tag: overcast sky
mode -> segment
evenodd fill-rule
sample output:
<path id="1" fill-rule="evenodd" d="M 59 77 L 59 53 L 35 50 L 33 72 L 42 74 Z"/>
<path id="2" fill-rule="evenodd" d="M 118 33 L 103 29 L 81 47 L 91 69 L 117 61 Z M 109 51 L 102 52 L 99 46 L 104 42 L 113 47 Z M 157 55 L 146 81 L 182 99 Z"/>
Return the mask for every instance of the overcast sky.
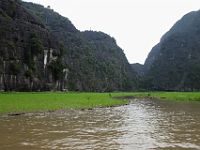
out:
<path id="1" fill-rule="evenodd" d="M 200 0 L 23 0 L 27 1 L 41 4 L 45 6 L 50 5 L 52 9 L 58 12 L 63 16 L 69 18 L 76 27 L 78 29 L 82 31 L 86 30 L 90 30 L 101 31 L 106 33 L 110 35 L 116 39 L 117 43 L 124 51 L 130 63 L 144 63 L 147 56 L 153 46 L 158 43 L 162 35 L 169 30 L 174 23 L 179 20 L 182 16 L 191 11 L 200 10 Z"/>

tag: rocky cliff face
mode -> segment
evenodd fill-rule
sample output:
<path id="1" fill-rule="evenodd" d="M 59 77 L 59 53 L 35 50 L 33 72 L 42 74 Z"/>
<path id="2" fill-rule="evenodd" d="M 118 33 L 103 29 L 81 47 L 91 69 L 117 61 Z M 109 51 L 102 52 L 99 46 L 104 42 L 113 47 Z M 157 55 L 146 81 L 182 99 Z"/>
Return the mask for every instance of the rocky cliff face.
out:
<path id="1" fill-rule="evenodd" d="M 173 26 L 162 38 L 159 44 L 154 47 L 150 53 L 145 63 L 146 75 L 144 83 L 147 88 L 158 90 L 181 90 L 185 91 L 198 90 L 200 89 L 200 34 L 200 11 L 192 12 L 186 15 Z"/>
<path id="2" fill-rule="evenodd" d="M 52 36 L 42 23 L 27 12 L 21 5 L 19 1 L 15 0 L 1 0 L 0 3 L 0 67 L 0 90 L 11 90 L 22 91 L 43 90 L 58 89 L 60 90 L 65 88 L 65 86 L 62 82 L 62 85 L 58 85 L 61 79 L 55 79 L 52 71 L 49 66 L 51 66 L 53 61 L 55 61 L 51 54 L 55 54 L 59 55 L 60 51 L 59 47 L 59 43 L 53 40 Z M 46 59 L 44 63 L 44 58 Z"/>

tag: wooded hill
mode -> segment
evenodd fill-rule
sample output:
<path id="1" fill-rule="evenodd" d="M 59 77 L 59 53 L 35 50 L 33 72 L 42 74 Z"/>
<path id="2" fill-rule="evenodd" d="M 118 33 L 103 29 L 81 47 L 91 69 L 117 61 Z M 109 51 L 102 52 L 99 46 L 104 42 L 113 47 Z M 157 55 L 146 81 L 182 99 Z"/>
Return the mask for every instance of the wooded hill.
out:
<path id="1" fill-rule="evenodd" d="M 23 2 L 19 0 L 1 0 L 0 3 L 0 83 L 0 90 L 30 91 L 51 90 L 91 91 L 105 92 L 106 91 L 122 91 L 133 90 L 137 88 L 137 75 L 131 68 L 121 48 L 117 46 L 115 39 L 104 33 L 89 31 L 81 32 L 75 28 L 73 24 L 66 18 L 60 15 L 53 10 L 36 4 Z"/>
<path id="2" fill-rule="evenodd" d="M 194 11 L 196 12 L 191 12 L 187 14 L 181 19 L 163 36 L 158 44 L 152 49 L 147 58 L 145 62 L 144 66 L 140 67 L 144 74 L 139 74 L 143 76 L 143 81 L 140 87 L 149 90 L 156 90 L 179 91 L 189 91 L 200 90 L 200 11 Z M 138 70 L 136 67 L 133 69 Z"/>

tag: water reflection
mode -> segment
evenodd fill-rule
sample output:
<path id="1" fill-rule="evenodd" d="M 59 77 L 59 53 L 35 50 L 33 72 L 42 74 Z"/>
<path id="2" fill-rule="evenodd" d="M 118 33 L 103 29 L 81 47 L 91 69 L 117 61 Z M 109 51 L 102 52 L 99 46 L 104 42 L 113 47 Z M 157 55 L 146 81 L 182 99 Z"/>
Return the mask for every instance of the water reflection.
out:
<path id="1" fill-rule="evenodd" d="M 22 116 L 10 117 L 0 117 L 0 149 L 4 150 L 11 149 L 20 150 L 59 149 L 96 149 L 100 150 L 107 149 L 138 149 L 136 150 L 145 149 L 181 149 L 200 149 L 200 103 L 196 102 L 177 102 L 153 100 L 140 100 L 134 99 L 130 105 L 113 108 L 101 108 L 93 110 L 80 111 L 74 110 L 63 112 L 36 114 L 27 114 Z"/>

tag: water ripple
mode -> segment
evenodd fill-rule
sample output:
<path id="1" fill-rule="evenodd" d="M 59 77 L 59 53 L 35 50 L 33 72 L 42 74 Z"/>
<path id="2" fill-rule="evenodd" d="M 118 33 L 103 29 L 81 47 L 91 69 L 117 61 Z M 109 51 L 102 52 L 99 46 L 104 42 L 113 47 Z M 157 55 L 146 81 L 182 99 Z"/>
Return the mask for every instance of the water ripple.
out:
<path id="1" fill-rule="evenodd" d="M 169 150 L 200 149 L 200 103 L 192 102 L 177 102 L 153 100 L 144 100 L 134 99 L 130 105 L 112 108 L 97 108 L 99 109 L 81 111 L 77 110 L 69 110 L 65 112 L 46 113 L 36 114 L 31 114 L 14 117 L 0 117 L 0 149 L 4 150 L 9 149 L 22 150 L 31 149 L 29 150 L 52 149 L 60 150 L 64 149 L 81 150 L 90 149 L 105 150 L 103 149 L 112 150 L 119 149 L 126 150 L 133 149 L 142 150 L 146 149 L 161 150 Z"/>

